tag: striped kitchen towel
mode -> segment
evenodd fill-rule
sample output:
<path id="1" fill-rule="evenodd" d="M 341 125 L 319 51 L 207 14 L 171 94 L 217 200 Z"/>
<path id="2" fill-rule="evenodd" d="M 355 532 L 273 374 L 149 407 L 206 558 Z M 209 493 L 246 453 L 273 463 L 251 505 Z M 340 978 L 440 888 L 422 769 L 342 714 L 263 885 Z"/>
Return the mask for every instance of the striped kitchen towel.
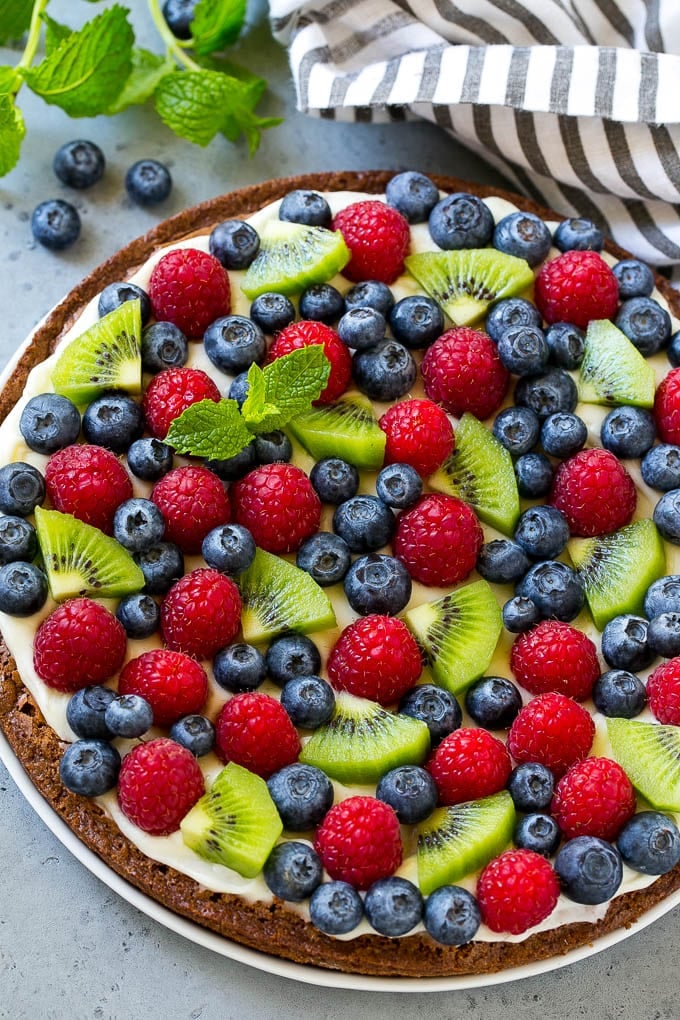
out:
<path id="1" fill-rule="evenodd" d="M 500 170 L 518 191 L 567 214 L 579 214 L 596 220 L 613 239 L 654 265 L 677 265 L 680 282 L 680 0 L 324 0 L 269 0 L 274 35 L 288 46 L 300 110 L 325 118 L 367 121 L 420 116 L 437 123 Z"/>

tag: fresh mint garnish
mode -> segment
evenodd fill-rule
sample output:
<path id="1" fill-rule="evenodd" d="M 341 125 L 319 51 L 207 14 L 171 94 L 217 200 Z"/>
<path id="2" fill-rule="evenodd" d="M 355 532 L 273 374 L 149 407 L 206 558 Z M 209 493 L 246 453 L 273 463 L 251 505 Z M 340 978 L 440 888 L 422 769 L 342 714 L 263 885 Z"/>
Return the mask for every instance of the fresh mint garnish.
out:
<path id="1" fill-rule="evenodd" d="M 25 133 L 25 128 L 22 115 L 13 102 L 10 94 L 0 94 L 0 176 L 8 172 L 15 166 L 19 158 L 21 143 Z"/>
<path id="2" fill-rule="evenodd" d="M 196 7 L 194 17 L 190 27 L 194 49 L 197 55 L 201 56 L 222 50 L 236 42 L 244 23 L 246 12 L 246 0 L 200 0 Z"/>
<path id="3" fill-rule="evenodd" d="M 253 439 L 252 434 L 247 428 L 239 412 L 237 401 L 224 399 L 217 402 L 206 399 L 193 404 L 172 422 L 165 441 L 179 452 L 214 459 L 227 459 L 234 456 Z"/>
<path id="4" fill-rule="evenodd" d="M 175 64 L 169 56 L 163 57 L 145 49 L 138 48 L 132 50 L 132 70 L 120 94 L 106 112 L 110 114 L 116 114 L 126 109 L 130 106 L 144 103 L 154 95 L 160 83 L 165 77 L 175 73 L 177 69 Z"/>
<path id="5" fill-rule="evenodd" d="M 30 25 L 33 5 L 31 0 L 0 0 L 0 46 L 20 38 Z"/>

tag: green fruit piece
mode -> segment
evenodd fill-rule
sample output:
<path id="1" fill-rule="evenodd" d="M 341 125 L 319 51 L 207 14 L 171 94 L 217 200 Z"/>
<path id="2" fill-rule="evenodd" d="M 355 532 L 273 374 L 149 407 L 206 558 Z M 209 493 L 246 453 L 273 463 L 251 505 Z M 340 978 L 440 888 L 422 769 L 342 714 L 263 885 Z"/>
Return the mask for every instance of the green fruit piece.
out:
<path id="1" fill-rule="evenodd" d="M 341 232 L 274 219 L 269 221 L 260 234 L 260 249 L 247 271 L 240 290 L 251 300 L 265 292 L 274 291 L 287 295 L 299 293 L 310 285 L 325 282 L 342 270 L 349 260 L 350 253 Z"/>
<path id="2" fill-rule="evenodd" d="M 642 612 L 645 593 L 650 584 L 667 572 L 663 542 L 652 519 L 643 519 L 632 523 L 611 534 L 590 538 L 573 538 L 567 544 L 568 553 L 584 585 L 587 602 L 597 628 L 601 631 L 609 621 L 620 614 L 629 613 L 638 614 Z"/>
<path id="3" fill-rule="evenodd" d="M 405 263 L 408 270 L 435 301 L 439 304 L 455 325 L 472 325 L 483 319 L 491 305 L 501 299 L 519 294 L 534 283 L 534 272 L 525 260 L 490 248 L 435 252 L 426 252 L 407 256 Z"/>
<path id="4" fill-rule="evenodd" d="M 386 436 L 376 420 L 370 400 L 361 394 L 348 394 L 334 403 L 317 407 L 296 416 L 286 427 L 316 460 L 331 456 L 339 457 L 359 468 L 378 470 L 383 464 Z"/>
<path id="5" fill-rule="evenodd" d="M 417 853 L 418 881 L 422 895 L 428 895 L 440 886 L 454 883 L 469 874 L 480 869 L 505 849 L 511 841 L 515 822 L 515 808 L 510 794 L 505 790 L 482 799 L 436 809 L 429 818 L 418 826 Z"/>
<path id="6" fill-rule="evenodd" d="M 203 795 L 179 824 L 184 843 L 202 858 L 234 870 L 244 877 L 251 878 L 259 874 L 283 830 L 282 822 L 264 780 L 236 763 L 230 761 L 217 775 L 209 792 Z"/>
<path id="7" fill-rule="evenodd" d="M 243 637 L 246 642 L 255 643 L 266 641 L 285 631 L 310 632 L 336 626 L 336 618 L 330 601 L 323 590 L 308 573 L 279 557 L 258 548 L 253 562 L 238 578 L 243 607 L 241 621 Z"/>
<path id="8" fill-rule="evenodd" d="M 461 418 L 455 432 L 455 450 L 428 481 L 432 489 L 458 497 L 471 505 L 482 521 L 508 535 L 512 535 L 520 512 L 519 494 L 512 459 L 509 453 L 489 430 L 477 418 L 466 412 Z"/>
<path id="9" fill-rule="evenodd" d="M 419 605 L 405 614 L 404 620 L 427 655 L 435 681 L 455 695 L 467 688 L 471 682 L 483 675 L 492 658 L 502 627 L 501 611 L 487 581 L 481 580 L 461 587 L 436 600 Z"/>
<path id="10" fill-rule="evenodd" d="M 613 756 L 625 771 L 632 784 L 649 802 L 656 809 L 680 812 L 680 727 L 673 725 L 664 725 L 623 718 L 607 718 L 606 723 Z"/>
<path id="11" fill-rule="evenodd" d="M 320 727 L 304 745 L 299 760 L 319 768 L 341 783 L 376 783 L 388 770 L 401 765 L 422 763 L 430 748 L 429 730 L 426 724 L 409 716 L 393 713 L 374 702 L 338 691 L 333 715 L 328 723 Z"/>
<path id="12" fill-rule="evenodd" d="M 125 302 L 99 320 L 82 334 L 67 345 L 59 357 L 52 372 L 52 383 L 56 392 L 65 396 L 80 405 L 88 403 L 103 393 L 115 389 L 134 394 L 140 393 L 142 388 L 141 337 L 140 301 L 137 299 Z"/>
<path id="13" fill-rule="evenodd" d="M 52 597 L 57 601 L 80 595 L 93 595 L 103 597 L 117 597 L 140 591 L 145 583 L 144 575 L 127 550 L 114 539 L 95 527 L 79 520 L 70 514 L 37 506 L 35 512 L 36 531 Z"/>
<path id="14" fill-rule="evenodd" d="M 651 408 L 654 402 L 655 378 L 654 370 L 627 337 L 610 320 L 594 320 L 589 323 L 586 331 L 584 357 L 580 367 L 578 381 L 579 401 L 603 405 L 616 405 L 623 404 Z"/>

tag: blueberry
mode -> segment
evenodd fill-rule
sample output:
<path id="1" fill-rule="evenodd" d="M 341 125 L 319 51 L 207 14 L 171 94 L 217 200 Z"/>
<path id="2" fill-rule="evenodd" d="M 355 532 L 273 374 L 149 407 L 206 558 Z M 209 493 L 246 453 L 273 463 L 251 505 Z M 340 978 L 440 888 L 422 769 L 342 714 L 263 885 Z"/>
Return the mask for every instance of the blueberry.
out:
<path id="1" fill-rule="evenodd" d="M 422 918 L 423 900 L 418 888 L 412 882 L 397 876 L 376 880 L 369 888 L 364 901 L 364 908 L 368 921 L 379 934 L 389 937 L 394 937 L 405 934 L 417 925 Z"/>
<path id="2" fill-rule="evenodd" d="M 198 0 L 166 0 L 163 5 L 162 12 L 168 26 L 177 39 L 191 40 L 191 26 Z"/>
<path id="3" fill-rule="evenodd" d="M 105 713 L 108 706 L 116 696 L 115 690 L 101 685 L 93 685 L 79 689 L 70 697 L 66 707 L 66 720 L 73 731 L 79 738 L 93 738 L 105 740 L 109 739 L 112 735 L 105 721 Z"/>
<path id="4" fill-rule="evenodd" d="M 644 708 L 647 701 L 645 684 L 633 673 L 623 669 L 614 669 L 604 672 L 595 682 L 592 692 L 593 701 L 597 710 L 607 717 L 622 718 L 635 718 Z"/>
<path id="5" fill-rule="evenodd" d="M 393 808 L 401 824 L 416 824 L 429 816 L 437 805 L 438 795 L 437 787 L 431 775 L 426 769 L 416 765 L 402 765 L 391 770 L 383 775 L 378 784 L 376 791 L 376 797 Z"/>
<path id="6" fill-rule="evenodd" d="M 203 336 L 204 349 L 212 364 L 225 373 L 234 375 L 249 368 L 253 363 L 260 364 L 266 355 L 266 342 L 263 332 L 251 319 L 240 315 L 228 315 L 217 319 L 208 327 Z"/>
<path id="7" fill-rule="evenodd" d="M 238 575 L 247 569 L 251 564 L 255 556 L 256 548 L 254 540 L 247 528 L 238 524 L 225 524 L 212 529 L 202 541 L 202 554 L 208 566 L 230 575 Z"/>
<path id="8" fill-rule="evenodd" d="M 403 396 L 412 388 L 417 376 L 417 366 L 409 350 L 397 341 L 388 338 L 371 348 L 356 353 L 353 359 L 353 375 L 358 388 L 372 399 L 380 401 L 391 401 Z"/>
<path id="9" fill-rule="evenodd" d="M 251 471 L 256 465 L 255 447 L 253 440 L 232 457 L 224 459 L 206 461 L 205 466 L 225 482 L 235 481 L 243 477 Z"/>
<path id="10" fill-rule="evenodd" d="M 33 211 L 31 219 L 31 228 L 35 240 L 45 247 L 51 250 L 62 250 L 74 243 L 80 234 L 81 224 L 79 213 L 71 203 L 58 199 L 42 201 Z"/>
<path id="11" fill-rule="evenodd" d="M 617 846 L 623 860 L 629 867 L 646 874 L 657 875 L 668 873 L 680 860 L 680 833 L 675 823 L 668 815 L 655 811 L 642 811 L 637 813 L 624 825 L 617 838 Z"/>
<path id="12" fill-rule="evenodd" d="M 480 551 L 477 562 L 477 570 L 484 579 L 492 583 L 503 584 L 512 583 L 519 580 L 529 570 L 530 562 L 524 549 L 515 540 L 505 539 L 496 539 L 484 544 Z"/>
<path id="13" fill-rule="evenodd" d="M 342 459 L 335 457 L 323 458 L 315 463 L 310 473 L 310 480 L 313 486 L 322 502 L 336 505 L 343 503 L 357 494 L 359 482 L 359 474 L 355 467 Z"/>
<path id="14" fill-rule="evenodd" d="M 240 410 L 248 396 L 249 388 L 248 371 L 243 371 L 235 376 L 230 383 L 228 393 L 228 398 L 236 401 Z"/>
<path id="15" fill-rule="evenodd" d="M 329 683 L 321 677 L 313 675 L 300 675 L 292 678 L 286 683 L 281 693 L 280 703 L 285 709 L 294 725 L 307 729 L 315 729 L 328 722 L 332 715 L 335 705 L 335 695 Z"/>
<path id="16" fill-rule="evenodd" d="M 541 612 L 531 598 L 520 596 L 515 596 L 505 602 L 502 608 L 502 618 L 505 629 L 512 633 L 521 633 L 528 630 L 541 620 Z"/>
<path id="17" fill-rule="evenodd" d="M 341 503 L 336 509 L 333 515 L 333 530 L 345 540 L 352 552 L 362 553 L 375 551 L 389 543 L 396 526 L 396 519 L 391 509 L 384 504 L 378 497 L 365 494 L 360 494 Z"/>
<path id="18" fill-rule="evenodd" d="M 561 459 L 566 459 L 581 450 L 587 441 L 588 429 L 583 419 L 571 412 L 562 411 L 549 416 L 543 423 L 541 429 L 541 443 L 546 454 Z"/>
<path id="19" fill-rule="evenodd" d="M 215 743 L 215 729 L 213 723 L 205 716 L 198 714 L 192 714 L 181 718 L 172 725 L 169 732 L 169 737 L 188 750 L 196 757 L 201 757 L 211 752 Z"/>
<path id="20" fill-rule="evenodd" d="M 622 863 L 620 853 L 609 843 L 594 836 L 577 836 L 564 844 L 558 853 L 554 863 L 554 867 L 566 896 L 575 902 L 589 904 L 603 903 L 611 899 L 619 888 L 622 878 Z"/>
<path id="21" fill-rule="evenodd" d="M 399 704 L 399 712 L 426 723 L 429 729 L 432 747 L 436 746 L 446 736 L 461 726 L 462 714 L 460 706 L 451 693 L 433 684 L 419 684 L 404 694 Z"/>
<path id="22" fill-rule="evenodd" d="M 345 312 L 338 324 L 337 331 L 341 340 L 347 347 L 357 350 L 363 350 L 373 347 L 385 338 L 386 322 L 384 316 L 373 308 L 368 307 L 356 306 Z"/>
<path id="23" fill-rule="evenodd" d="M 135 203 L 141 206 L 150 206 L 158 204 L 167 199 L 172 189 L 172 179 L 168 168 L 158 161 L 151 159 L 143 159 L 134 163 L 127 171 L 125 177 L 125 189 L 130 199 Z"/>
<path id="24" fill-rule="evenodd" d="M 151 316 L 152 310 L 150 299 L 147 292 L 139 286 L 130 282 L 121 281 L 108 284 L 100 294 L 98 302 L 98 314 L 101 318 L 117 309 L 126 302 L 136 300 L 140 301 L 140 314 L 142 325 L 146 324 Z"/>
<path id="25" fill-rule="evenodd" d="M 316 851 L 309 844 L 297 841 L 288 841 L 275 845 L 263 867 L 263 877 L 270 891 L 276 896 L 286 901 L 297 902 L 307 899 L 321 883 L 323 874 L 322 864 Z"/>
<path id="26" fill-rule="evenodd" d="M 45 496 L 45 485 L 43 476 L 35 467 L 25 462 L 18 461 L 9 463 L 0 468 L 0 511 L 6 514 L 24 517 L 28 516 L 34 512 L 36 506 L 43 503 Z"/>
<path id="27" fill-rule="evenodd" d="M 666 491 L 657 504 L 653 512 L 653 520 L 663 538 L 674 544 L 680 544 L 680 487 Z"/>
<path id="28" fill-rule="evenodd" d="M 274 773 L 267 781 L 268 789 L 278 811 L 286 831 L 299 832 L 307 831 L 318 825 L 330 808 L 333 802 L 334 793 L 331 781 L 323 771 L 313 766 L 300 763 L 293 763 Z"/>
<path id="29" fill-rule="evenodd" d="M 169 368 L 175 368 L 184 366 L 188 358 L 188 342 L 184 333 L 173 323 L 162 321 L 153 323 L 145 328 L 142 334 L 141 344 L 142 364 L 143 370 L 150 373 L 156 373 Z"/>
<path id="30" fill-rule="evenodd" d="M 223 688 L 233 693 L 256 690 L 264 681 L 267 673 L 264 655 L 255 647 L 246 643 L 236 643 L 227 646 L 218 651 L 213 662 L 213 670 L 215 681 Z"/>
<path id="31" fill-rule="evenodd" d="M 565 322 L 557 322 L 548 326 L 545 331 L 545 338 L 548 346 L 550 362 L 554 365 L 563 369 L 572 370 L 578 368 L 583 360 L 585 349 L 585 339 L 583 331 L 571 323 Z"/>
<path id="32" fill-rule="evenodd" d="M 670 658 L 680 655 L 680 613 L 674 612 L 666 612 L 654 617 L 650 620 L 648 628 L 648 642 L 651 649 L 659 656 Z"/>
<path id="33" fill-rule="evenodd" d="M 237 219 L 222 221 L 213 228 L 209 238 L 209 252 L 228 270 L 242 270 L 248 268 L 255 258 L 260 248 L 260 239 L 256 230 L 245 221 Z"/>
<path id="34" fill-rule="evenodd" d="M 393 463 L 381 469 L 376 480 L 376 492 L 379 498 L 387 505 L 396 509 L 404 509 L 412 505 L 421 496 L 423 487 L 422 480 L 415 468 L 408 464 L 402 463 Z"/>
<path id="35" fill-rule="evenodd" d="M 255 460 L 258 465 L 268 464 L 278 462 L 290 462 L 293 450 L 291 441 L 284 431 L 278 430 L 273 431 L 256 435 L 253 441 Z"/>
<path id="36" fill-rule="evenodd" d="M 91 141 L 83 140 L 73 140 L 62 145 L 56 152 L 53 162 L 53 170 L 60 181 L 66 185 L 78 189 L 87 189 L 99 181 L 103 175 L 105 168 L 105 157 L 100 147 Z"/>
<path id="37" fill-rule="evenodd" d="M 150 729 L 153 724 L 153 709 L 149 702 L 143 697 L 137 694 L 124 694 L 113 699 L 105 710 L 105 721 L 109 730 L 113 735 L 130 739 L 140 737 Z"/>
<path id="38" fill-rule="evenodd" d="M 70 399 L 55 393 L 43 393 L 29 399 L 22 410 L 19 426 L 22 435 L 28 447 L 36 452 L 48 455 L 75 442 L 79 436 L 81 423 L 79 411 Z"/>
<path id="39" fill-rule="evenodd" d="M 672 336 L 667 349 L 667 357 L 672 367 L 680 367 L 680 331 L 676 331 Z"/>
<path id="40" fill-rule="evenodd" d="M 393 336 L 406 347 L 413 349 L 422 349 L 427 347 L 444 332 L 445 324 L 444 317 L 440 307 L 433 299 L 423 296 L 415 295 L 405 297 L 396 303 L 390 312 L 389 321 Z"/>
<path id="41" fill-rule="evenodd" d="M 518 457 L 514 465 L 519 495 L 531 499 L 537 499 L 547 495 L 552 485 L 553 477 L 553 469 L 550 460 L 542 453 L 530 452 Z"/>
<path id="42" fill-rule="evenodd" d="M 300 318 L 307 320 L 319 321 L 329 325 L 340 319 L 345 310 L 344 298 L 336 288 L 327 283 L 310 285 L 300 295 L 299 304 Z"/>
<path id="43" fill-rule="evenodd" d="M 509 297 L 501 300 L 494 304 L 488 313 L 485 324 L 486 331 L 493 341 L 497 343 L 500 336 L 509 329 L 524 326 L 533 326 L 540 327 L 542 321 L 541 316 L 534 304 L 526 299 L 517 297 Z"/>
<path id="44" fill-rule="evenodd" d="M 651 296 L 655 283 L 653 272 L 649 266 L 637 259 L 632 258 L 619 261 L 611 268 L 618 283 L 620 300 L 624 301 L 630 298 L 642 296 L 647 297 Z"/>
<path id="45" fill-rule="evenodd" d="M 165 475 L 173 466 L 173 452 L 171 447 L 156 438 L 144 437 L 133 442 L 127 452 L 128 465 L 132 473 L 137 477 L 146 481 L 156 481 Z"/>
<path id="46" fill-rule="evenodd" d="M 515 540 L 531 558 L 543 560 L 556 559 L 566 546 L 569 536 L 569 527 L 561 511 L 554 507 L 546 505 L 538 505 L 523 512 L 518 521 L 514 536 Z"/>
<path id="47" fill-rule="evenodd" d="M 439 247 L 445 250 L 486 247 L 491 241 L 494 229 L 494 220 L 489 208 L 481 199 L 468 193 L 461 192 L 448 195 L 435 205 L 429 217 L 429 231 L 432 238 Z"/>
<path id="48" fill-rule="evenodd" d="M 553 239 L 555 245 L 562 253 L 571 250 L 586 250 L 601 251 L 604 241 L 601 230 L 591 220 L 584 218 L 569 218 L 560 222 L 554 232 Z"/>
<path id="49" fill-rule="evenodd" d="M 116 616 L 124 628 L 128 637 L 135 639 L 141 639 L 149 636 L 159 629 L 160 621 L 160 610 L 158 604 L 150 595 L 143 593 L 136 593 L 125 596 L 121 599 L 116 610 Z"/>
<path id="50" fill-rule="evenodd" d="M 347 934 L 357 927 L 363 917 L 364 909 L 363 902 L 357 891 L 348 883 L 341 881 L 331 881 L 320 884 L 312 894 L 309 905 L 311 922 L 318 929 L 328 935 L 338 935 Z"/>
<path id="51" fill-rule="evenodd" d="M 511 372 L 519 376 L 537 375 L 545 369 L 548 363 L 549 351 L 543 332 L 540 328 L 532 325 L 512 327 L 501 333 L 497 342 L 499 358 L 502 364 Z"/>
<path id="52" fill-rule="evenodd" d="M 266 652 L 266 668 L 270 679 L 282 687 L 295 676 L 304 675 L 317 675 L 321 666 L 321 657 L 318 649 L 312 640 L 304 635 L 297 634 L 281 635 L 273 641 Z"/>
<path id="53" fill-rule="evenodd" d="M 61 782 L 69 791 L 85 796 L 92 797 L 104 794 L 116 786 L 121 763 L 119 752 L 107 742 L 99 739 L 81 739 L 69 745 L 63 755 L 59 770 Z"/>
<path id="54" fill-rule="evenodd" d="M 297 566 L 308 573 L 322 588 L 338 583 L 343 580 L 350 566 L 351 560 L 351 554 L 346 542 L 338 535 L 327 532 L 318 532 L 303 542 L 297 554 L 296 561 Z"/>
<path id="55" fill-rule="evenodd" d="M 0 566 L 0 611 L 12 616 L 23 617 L 29 616 L 38 611 L 44 605 L 48 593 L 47 578 L 43 571 L 32 563 L 17 560 Z"/>
<path id="56" fill-rule="evenodd" d="M 602 633 L 601 644 L 602 654 L 607 664 L 613 668 L 636 672 L 647 667 L 655 657 L 648 641 L 648 621 L 641 617 L 629 613 L 615 617 L 607 623 Z"/>
<path id="57" fill-rule="evenodd" d="M 394 303 L 394 297 L 389 287 L 381 281 L 368 280 L 357 283 L 345 293 L 345 306 L 347 310 L 356 307 L 369 307 L 375 309 L 387 320 Z"/>
<path id="58" fill-rule="evenodd" d="M 539 265 L 548 255 L 552 242 L 550 232 L 542 219 L 532 213 L 517 211 L 507 215 L 498 222 L 493 232 L 492 243 L 493 247 L 502 252 L 526 260 L 531 267 Z"/>
<path id="59" fill-rule="evenodd" d="M 573 411 L 577 405 L 578 395 L 576 385 L 571 376 L 561 368 L 551 368 L 540 375 L 519 378 L 515 390 L 515 401 L 517 405 L 529 407 L 534 410 L 538 417 L 542 420 L 559 411 Z"/>
<path id="60" fill-rule="evenodd" d="M 550 815 L 541 813 L 531 813 L 518 820 L 514 828 L 513 841 L 516 847 L 533 851 L 547 857 L 552 856 L 556 851 L 561 839 L 561 832 L 556 822 Z"/>
<path id="61" fill-rule="evenodd" d="M 330 206 L 324 197 L 316 191 L 303 189 L 299 189 L 288 193 L 283 199 L 279 208 L 279 219 L 309 226 L 326 227 L 331 226 L 332 216 Z"/>
<path id="62" fill-rule="evenodd" d="M 144 427 L 144 420 L 141 406 L 130 397 L 121 393 L 110 393 L 97 398 L 90 403 L 83 414 L 82 423 L 83 435 L 88 443 L 105 447 L 116 453 L 124 453 L 133 442 L 141 437 Z"/>
<path id="63" fill-rule="evenodd" d="M 646 484 L 659 491 L 666 492 L 680 487 L 680 447 L 665 442 L 651 447 L 643 457 L 641 463 L 641 471 L 642 477 Z"/>
<path id="64" fill-rule="evenodd" d="M 160 595 L 165 594 L 176 580 L 184 575 L 184 562 L 183 555 L 178 546 L 170 542 L 160 542 L 156 545 L 139 553 L 133 553 L 133 558 L 142 571 L 145 581 L 144 592 L 154 595 Z"/>
<path id="65" fill-rule="evenodd" d="M 670 339 L 672 327 L 669 313 L 653 299 L 648 297 L 634 297 L 623 302 L 614 321 L 616 326 L 624 333 L 645 358 L 657 353 Z"/>
<path id="66" fill-rule="evenodd" d="M 377 614 L 396 615 L 406 606 L 411 597 L 412 585 L 410 574 L 401 561 L 390 555 L 371 553 L 357 558 L 348 570 L 344 580 L 344 591 L 351 608 L 361 615 Z"/>
<path id="67" fill-rule="evenodd" d="M 518 457 L 531 451 L 537 443 L 540 435 L 540 421 L 534 411 L 527 407 L 513 407 L 504 408 L 499 412 L 493 422 L 492 431 L 494 435 L 505 448 L 514 456 Z"/>
<path id="68" fill-rule="evenodd" d="M 649 587 L 645 595 L 644 606 L 645 615 L 650 619 L 664 612 L 680 612 L 680 575 L 667 575 L 653 582 Z"/>
<path id="69" fill-rule="evenodd" d="M 522 698 L 516 685 L 506 678 L 497 676 L 485 676 L 476 681 L 468 690 L 465 697 L 465 708 L 475 723 L 487 729 L 508 729 L 522 707 Z"/>
<path id="70" fill-rule="evenodd" d="M 37 536 L 34 526 L 25 518 L 9 515 L 2 515 L 0 519 L 0 564 L 5 564 L 21 560 L 27 562 L 32 561 L 38 551 L 38 543 Z"/>
<path id="71" fill-rule="evenodd" d="M 565 563 L 555 560 L 545 560 L 532 567 L 516 587 L 516 594 L 528 598 L 534 602 L 543 618 L 553 618 L 566 622 L 573 620 L 581 610 L 585 602 L 583 582 L 575 571 Z"/>
<path id="72" fill-rule="evenodd" d="M 428 896 L 424 906 L 423 921 L 425 928 L 431 937 L 438 943 L 449 946 L 462 946 L 472 941 L 478 930 L 481 923 L 481 913 L 475 897 L 467 890 L 459 886 L 445 885 L 438 888 Z"/>
<path id="73" fill-rule="evenodd" d="M 426 222 L 432 210 L 439 200 L 439 192 L 433 181 L 428 177 L 421 173 L 413 171 L 406 171 L 396 175 L 387 183 L 385 193 L 387 203 L 397 209 L 410 224 Z"/>
<path id="74" fill-rule="evenodd" d="M 162 539 L 165 529 L 165 520 L 161 511 L 151 500 L 136 497 L 125 501 L 118 506 L 115 512 L 113 520 L 113 535 L 120 544 L 133 553 L 143 552 L 157 545 Z"/>
<path id="75" fill-rule="evenodd" d="M 273 292 L 268 292 L 257 296 L 250 307 L 250 317 L 263 332 L 270 335 L 280 331 L 295 320 L 295 309 L 291 301 L 284 295 Z"/>
<path id="76" fill-rule="evenodd" d="M 552 800 L 555 782 L 553 774 L 545 765 L 537 762 L 528 762 L 516 766 L 512 771 L 508 780 L 507 787 L 516 809 L 523 812 L 542 812 L 549 808 Z"/>
<path id="77" fill-rule="evenodd" d="M 607 414 L 601 426 L 600 435 L 602 446 L 620 458 L 640 458 L 652 448 L 656 435 L 656 428 L 653 416 L 647 409 L 625 405 L 613 409 Z"/>

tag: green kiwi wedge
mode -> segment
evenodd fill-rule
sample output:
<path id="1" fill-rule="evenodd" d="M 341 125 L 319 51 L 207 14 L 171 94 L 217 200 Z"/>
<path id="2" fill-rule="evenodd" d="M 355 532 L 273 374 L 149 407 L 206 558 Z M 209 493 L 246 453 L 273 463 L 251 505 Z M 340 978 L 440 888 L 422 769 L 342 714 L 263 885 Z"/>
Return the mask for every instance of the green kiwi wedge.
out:
<path id="1" fill-rule="evenodd" d="M 365 784 L 377 782 L 387 771 L 400 765 L 419 764 L 424 760 L 430 749 L 429 731 L 426 724 L 409 716 L 391 712 L 374 702 L 345 692 L 337 692 L 334 712 L 329 722 L 318 728 L 304 745 L 300 755 L 300 762 L 318 767 L 338 782 Z"/>
<path id="2" fill-rule="evenodd" d="M 441 307 L 455 325 L 474 325 L 483 319 L 491 305 L 503 298 L 518 295 L 533 285 L 534 279 L 533 271 L 525 260 L 490 248 L 480 249 L 467 249 L 442 252 L 426 252 L 407 256 L 405 262 L 407 269 L 423 288 Z"/>
<path id="3" fill-rule="evenodd" d="M 480 869 L 505 849 L 511 843 L 515 821 L 515 808 L 510 794 L 505 790 L 485 798 L 435 810 L 429 818 L 418 826 L 417 851 L 418 883 L 423 895 L 427 895 L 440 886 L 454 883 L 469 874 Z"/>
<path id="4" fill-rule="evenodd" d="M 652 519 L 643 519 L 630 524 L 612 534 L 590 538 L 573 538 L 568 542 L 567 551 L 584 585 L 587 602 L 597 628 L 601 631 L 614 616 L 626 613 L 640 614 L 643 610 L 644 596 L 650 584 L 666 573 L 665 553 L 662 539 Z"/>
<path id="5" fill-rule="evenodd" d="M 246 878 L 255 877 L 261 870 L 283 830 L 282 822 L 264 780 L 236 763 L 230 761 L 217 775 L 208 793 L 204 794 L 179 824 L 182 838 L 187 846 L 205 860 L 230 868 Z"/>
<path id="6" fill-rule="evenodd" d="M 308 573 L 279 557 L 258 548 L 251 566 L 237 578 L 243 604 L 241 623 L 244 640 L 249 643 L 257 643 L 267 641 L 279 634 L 288 631 L 306 633 L 336 626 L 336 618 L 330 601 L 323 590 Z"/>
<path id="7" fill-rule="evenodd" d="M 51 595 L 57 601 L 80 595 L 94 595 L 102 597 L 118 597 L 140 591 L 145 582 L 143 573 L 123 546 L 97 528 L 81 521 L 69 514 L 37 506 L 35 512 L 36 530 Z"/>
<path id="8" fill-rule="evenodd" d="M 256 257 L 248 269 L 240 288 L 250 301 L 262 293 L 273 291 L 287 295 L 298 294 L 308 286 L 325 282 L 342 270 L 349 260 L 350 254 L 341 232 L 275 219 L 269 221 L 260 234 L 260 247 Z"/>
<path id="9" fill-rule="evenodd" d="M 463 691 L 476 679 L 483 675 L 491 660 L 502 629 L 501 611 L 490 586 L 486 581 L 480 580 L 461 587 L 436 600 L 419 605 L 405 614 L 404 619 L 426 656 L 435 682 L 455 695 Z"/>
<path id="10" fill-rule="evenodd" d="M 606 723 L 613 756 L 626 773 L 632 784 L 653 807 L 660 810 L 680 811 L 680 727 L 646 722 L 638 720 L 621 718 L 607 718 Z"/>
<path id="11" fill-rule="evenodd" d="M 654 369 L 625 335 L 610 320 L 594 320 L 589 323 L 586 331 L 584 356 L 579 370 L 578 383 L 579 401 L 602 405 L 615 405 L 624 404 L 649 408 L 653 407 L 655 390 L 655 378 Z"/>
<path id="12" fill-rule="evenodd" d="M 520 511 L 519 495 L 512 459 L 509 453 L 489 430 L 477 418 L 466 412 L 461 418 L 455 432 L 455 448 L 451 455 L 429 479 L 430 486 L 435 490 L 458 497 L 471 505 L 481 520 L 507 535 L 513 534 Z"/>
<path id="13" fill-rule="evenodd" d="M 58 359 L 52 372 L 52 383 L 56 392 L 67 397 L 79 405 L 88 403 L 106 391 L 123 390 L 131 394 L 139 394 L 142 388 L 141 333 L 140 301 L 137 299 L 125 302 L 99 320 L 82 334 L 67 345 Z"/>
<path id="14" fill-rule="evenodd" d="M 339 457 L 361 469 L 377 470 L 383 465 L 386 437 L 375 417 L 370 400 L 361 394 L 353 393 L 341 397 L 337 402 L 313 408 L 297 416 L 286 427 L 316 460 L 331 456 Z"/>

